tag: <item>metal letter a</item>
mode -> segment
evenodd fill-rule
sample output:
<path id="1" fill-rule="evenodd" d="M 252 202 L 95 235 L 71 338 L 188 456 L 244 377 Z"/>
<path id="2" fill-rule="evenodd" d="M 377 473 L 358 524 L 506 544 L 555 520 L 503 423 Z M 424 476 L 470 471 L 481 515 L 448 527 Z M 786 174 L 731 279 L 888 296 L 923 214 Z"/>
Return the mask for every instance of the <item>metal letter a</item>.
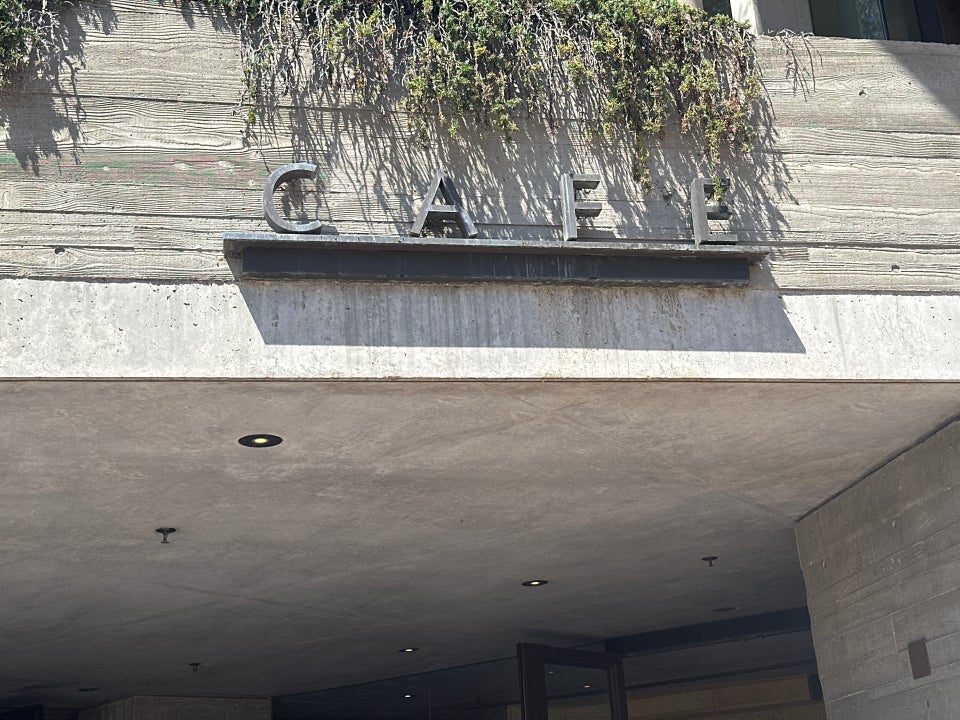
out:
<path id="1" fill-rule="evenodd" d="M 417 215 L 410 234 L 416 236 L 423 236 L 426 222 L 433 221 L 451 221 L 456 222 L 463 237 L 472 238 L 477 236 L 478 232 L 456 189 L 454 184 L 445 170 L 438 170 L 425 197 L 424 203 Z M 436 201 L 438 196 L 443 200 L 439 205 Z"/>

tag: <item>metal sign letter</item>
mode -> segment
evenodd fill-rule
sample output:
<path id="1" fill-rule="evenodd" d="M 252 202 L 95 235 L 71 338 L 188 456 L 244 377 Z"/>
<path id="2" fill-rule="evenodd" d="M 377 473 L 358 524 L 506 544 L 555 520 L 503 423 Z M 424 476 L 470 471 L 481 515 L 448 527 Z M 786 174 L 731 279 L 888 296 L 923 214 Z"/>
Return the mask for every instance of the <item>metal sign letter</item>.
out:
<path id="1" fill-rule="evenodd" d="M 600 180 L 599 175 L 593 175 L 565 173 L 560 176 L 560 194 L 562 221 L 562 238 L 566 241 L 576 240 L 578 236 L 577 220 L 581 218 L 596 217 L 600 214 L 603 206 L 601 202 L 580 200 L 582 192 L 598 188 Z"/>
<path id="2" fill-rule="evenodd" d="M 468 238 L 474 238 L 479 233 L 469 213 L 463 204 L 454 184 L 445 170 L 438 170 L 425 197 L 424 202 L 414 221 L 410 235 L 415 236 L 422 236 L 427 222 L 433 220 L 456 222 L 463 237 Z M 443 204 L 436 204 L 437 195 L 442 196 Z"/>
<path id="3" fill-rule="evenodd" d="M 273 204 L 273 195 L 278 187 L 282 184 L 295 179 L 311 179 L 316 176 L 317 166 L 309 163 L 295 163 L 282 166 L 270 174 L 264 186 L 262 203 L 266 219 L 271 228 L 280 233 L 292 233 L 303 234 L 314 233 L 321 229 L 322 224 L 318 219 L 307 223 L 300 223 L 284 219 L 277 211 Z"/>
<path id="4" fill-rule="evenodd" d="M 715 192 L 713 180 L 705 178 L 696 178 L 690 186 L 690 203 L 695 243 L 697 247 L 703 244 L 735 244 L 738 239 L 737 235 L 732 233 L 711 233 L 708 220 L 728 220 L 732 215 L 728 205 L 714 204 L 707 205 L 707 199 L 713 199 Z M 721 183 L 724 188 L 729 188 L 731 182 L 726 178 L 722 178 Z"/>

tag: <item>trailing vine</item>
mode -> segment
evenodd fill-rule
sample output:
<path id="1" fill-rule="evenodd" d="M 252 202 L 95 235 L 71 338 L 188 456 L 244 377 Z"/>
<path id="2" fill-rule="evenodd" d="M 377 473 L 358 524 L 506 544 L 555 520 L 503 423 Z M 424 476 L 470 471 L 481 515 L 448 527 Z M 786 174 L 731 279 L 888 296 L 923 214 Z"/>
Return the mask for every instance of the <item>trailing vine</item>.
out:
<path id="1" fill-rule="evenodd" d="M 493 126 L 509 137 L 522 116 L 535 116 L 551 122 L 573 115 L 590 118 L 596 131 L 609 136 L 624 129 L 631 140 L 634 178 L 650 188 L 649 144 L 665 133 L 671 118 L 678 117 L 681 130 L 697 137 L 716 178 L 724 152 L 748 150 L 754 138 L 753 116 L 761 91 L 751 35 L 745 26 L 723 15 L 709 15 L 672 0 L 199 0 L 234 20 L 242 34 L 244 86 L 241 101 L 249 124 L 266 116 L 287 94 L 308 88 L 317 80 L 333 90 L 350 89 L 371 103 L 391 97 L 399 79 L 401 107 L 408 110 L 422 133 L 430 116 L 455 135 L 465 120 Z M 42 53 L 56 19 L 52 9 L 59 0 L 0 0 L 0 79 Z"/>
<path id="2" fill-rule="evenodd" d="M 593 118 L 595 130 L 609 135 L 622 128 L 632 140 L 633 177 L 649 189 L 649 143 L 665 133 L 671 116 L 678 115 L 681 131 L 696 134 L 715 177 L 724 152 L 750 149 L 754 136 L 753 115 L 761 90 L 751 35 L 746 26 L 722 15 L 709 15 L 672 0 L 204 0 L 238 21 L 245 39 L 245 101 L 251 123 L 291 89 L 301 87 L 312 73 L 336 89 L 348 87 L 373 103 L 387 95 L 398 77 L 404 92 L 401 103 L 418 121 L 420 131 L 426 127 L 424 118 L 435 117 L 454 135 L 466 118 L 491 125 L 510 137 L 519 117 L 534 116 L 553 122 L 578 105 L 578 115 Z"/>

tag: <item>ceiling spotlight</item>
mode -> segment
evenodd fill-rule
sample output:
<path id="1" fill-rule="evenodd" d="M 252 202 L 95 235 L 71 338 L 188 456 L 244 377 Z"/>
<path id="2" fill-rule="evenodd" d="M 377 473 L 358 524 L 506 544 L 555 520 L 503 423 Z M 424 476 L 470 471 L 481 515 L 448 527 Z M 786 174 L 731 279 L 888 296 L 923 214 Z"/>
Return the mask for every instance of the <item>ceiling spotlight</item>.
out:
<path id="1" fill-rule="evenodd" d="M 177 531 L 177 528 L 167 527 L 159 527 L 161 528 L 156 528 L 155 532 L 163 535 L 163 537 L 160 544 L 170 544 L 167 536 Z"/>
<path id="2" fill-rule="evenodd" d="M 592 688 L 592 685 L 590 684 L 584 684 L 583 687 L 584 689 L 588 689 Z"/>
<path id="3" fill-rule="evenodd" d="M 521 583 L 522 586 L 529 587 L 535 587 L 542 586 L 548 584 L 548 580 L 529 580 Z"/>
<path id="4" fill-rule="evenodd" d="M 411 653 L 419 651 L 419 648 L 413 647 L 407 647 L 400 649 L 399 652 L 404 653 Z"/>
<path id="5" fill-rule="evenodd" d="M 254 434 L 242 437 L 237 441 L 242 445 L 248 447 L 260 448 L 271 447 L 278 445 L 283 441 L 279 436 L 268 434 Z"/>
<path id="6" fill-rule="evenodd" d="M 403 695 L 403 698 L 408 699 L 415 697 L 411 694 L 409 693 L 407 693 Z"/>
<path id="7" fill-rule="evenodd" d="M 713 608 L 713 613 L 726 613 L 735 611 L 739 608 L 735 606 L 723 606 L 721 607 Z"/>

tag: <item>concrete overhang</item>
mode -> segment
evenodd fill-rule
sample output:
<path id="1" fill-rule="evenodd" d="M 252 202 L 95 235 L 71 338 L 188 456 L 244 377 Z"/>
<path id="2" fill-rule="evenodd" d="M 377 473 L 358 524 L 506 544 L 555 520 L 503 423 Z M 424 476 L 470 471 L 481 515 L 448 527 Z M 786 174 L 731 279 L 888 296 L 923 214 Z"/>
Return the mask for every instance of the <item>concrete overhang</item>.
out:
<path id="1" fill-rule="evenodd" d="M 0 631 L 7 650 L 0 657 L 0 696 L 8 706 L 37 702 L 72 707 L 135 694 L 266 696 L 328 687 L 510 655 L 518 639 L 571 646 L 625 634 L 714 620 L 716 607 L 733 606 L 743 615 L 804 605 L 805 595 L 793 537 L 794 520 L 951 417 L 960 409 L 960 384 L 913 383 L 553 382 L 6 381 L 0 384 L 5 432 L 0 464 Z M 242 447 L 236 439 L 256 431 L 278 434 L 283 444 L 265 450 Z M 165 526 L 179 528 L 164 546 L 154 529 Z M 106 691 L 94 699 L 76 692 L 91 685 Z M 543 588 L 520 587 L 529 578 L 548 578 Z M 712 569 L 700 560 L 707 554 L 721 558 Z M 410 655 L 396 651 L 411 644 L 422 650 Z"/>

